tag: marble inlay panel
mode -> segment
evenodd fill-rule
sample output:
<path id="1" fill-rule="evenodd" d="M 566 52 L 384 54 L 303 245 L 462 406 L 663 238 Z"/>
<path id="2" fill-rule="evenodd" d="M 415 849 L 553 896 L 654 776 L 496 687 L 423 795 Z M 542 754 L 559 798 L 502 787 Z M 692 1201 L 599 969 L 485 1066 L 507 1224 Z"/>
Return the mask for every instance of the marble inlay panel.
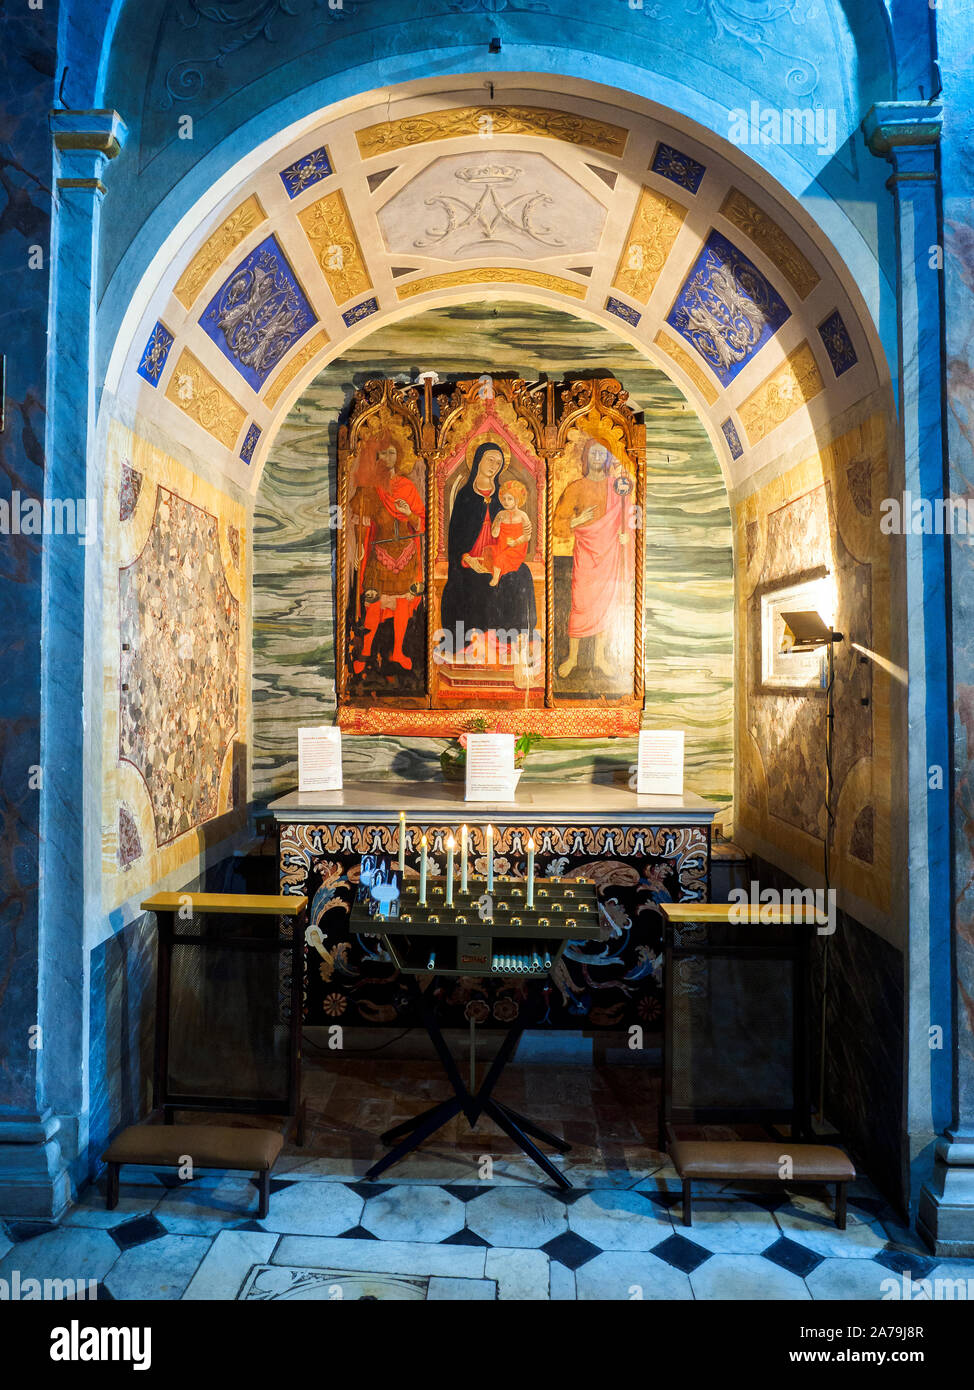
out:
<path id="1" fill-rule="evenodd" d="M 240 631 L 238 603 L 225 581 L 220 556 L 218 519 L 169 491 L 158 488 L 154 523 L 139 559 L 119 572 L 121 679 L 119 756 L 134 765 L 144 778 L 152 804 L 157 846 L 213 818 L 219 811 L 218 793 L 225 754 L 238 726 L 237 666 Z"/>
<path id="2" fill-rule="evenodd" d="M 246 801 L 240 733 L 247 727 L 249 700 L 249 653 L 240 636 L 251 615 L 246 583 L 249 528 L 244 507 L 114 420 L 108 430 L 104 515 L 120 519 L 105 531 L 103 651 L 104 705 L 102 739 L 101 889 L 106 913 L 196 858 L 199 828 L 221 817 L 221 833 L 230 834 L 241 820 Z"/>
<path id="3" fill-rule="evenodd" d="M 744 696 L 739 705 L 740 793 L 735 810 L 739 836 L 751 831 L 783 854 L 785 867 L 805 865 L 821 871 L 824 832 L 824 699 L 820 689 L 776 688 L 762 686 L 761 598 L 779 588 L 825 575 L 834 594 L 833 626 L 846 638 L 835 650 L 835 735 L 833 752 L 835 825 L 832 852 L 832 881 L 884 913 L 889 907 L 891 862 L 890 667 L 866 655 L 890 651 L 890 541 L 879 529 L 879 506 L 889 487 L 885 418 L 878 413 L 749 496 L 736 507 L 740 564 L 738 596 L 738 681 Z"/>

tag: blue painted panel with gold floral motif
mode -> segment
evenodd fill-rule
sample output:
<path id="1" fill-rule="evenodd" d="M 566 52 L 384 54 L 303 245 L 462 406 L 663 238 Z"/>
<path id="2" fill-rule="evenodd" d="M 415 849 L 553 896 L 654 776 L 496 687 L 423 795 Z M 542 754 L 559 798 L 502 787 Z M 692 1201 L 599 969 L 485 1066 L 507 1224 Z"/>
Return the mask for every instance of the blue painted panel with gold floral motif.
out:
<path id="1" fill-rule="evenodd" d="M 717 231 L 713 229 L 691 269 L 667 318 L 667 322 L 702 356 L 725 387 L 790 317 L 790 311 L 782 298 L 748 257 Z"/>
<path id="2" fill-rule="evenodd" d="M 275 236 L 271 235 L 242 261 L 215 294 L 200 319 L 200 325 L 255 391 L 259 391 L 271 372 L 291 348 L 318 320 Z"/>

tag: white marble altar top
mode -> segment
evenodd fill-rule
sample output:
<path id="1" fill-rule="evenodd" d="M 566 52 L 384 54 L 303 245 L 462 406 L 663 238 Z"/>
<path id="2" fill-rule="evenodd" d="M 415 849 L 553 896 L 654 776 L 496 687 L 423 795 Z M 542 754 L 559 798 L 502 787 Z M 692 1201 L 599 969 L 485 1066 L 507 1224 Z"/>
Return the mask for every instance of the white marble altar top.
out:
<path id="1" fill-rule="evenodd" d="M 385 781 L 348 781 L 341 791 L 305 793 L 292 792 L 270 803 L 267 810 L 282 822 L 395 820 L 402 810 L 410 823 L 433 819 L 446 823 L 510 822 L 563 824 L 590 823 L 685 825 L 710 823 L 721 807 L 689 791 L 680 796 L 639 796 L 622 781 L 611 783 L 522 781 L 512 802 L 466 802 L 463 783 Z"/>

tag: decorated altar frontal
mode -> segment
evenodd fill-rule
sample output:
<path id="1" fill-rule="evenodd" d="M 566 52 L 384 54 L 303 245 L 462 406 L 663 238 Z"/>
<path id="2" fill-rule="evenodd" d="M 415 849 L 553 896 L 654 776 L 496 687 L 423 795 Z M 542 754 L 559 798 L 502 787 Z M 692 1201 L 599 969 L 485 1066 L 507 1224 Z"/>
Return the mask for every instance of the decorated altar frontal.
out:
<path id="1" fill-rule="evenodd" d="M 504 804 L 467 803 L 461 786 L 433 783 L 355 783 L 331 793 L 290 793 L 268 807 L 280 826 L 280 881 L 283 894 L 307 894 L 309 904 L 305 956 L 305 1026 L 380 1025 L 403 1027 L 418 1025 L 408 991 L 380 937 L 350 932 L 348 915 L 357 892 L 362 855 L 381 854 L 398 863 L 401 813 L 405 816 L 404 874 L 407 881 L 419 875 L 421 836 L 426 835 L 430 874 L 444 873 L 448 836 L 459 841 L 461 825 L 466 825 L 471 879 L 487 882 L 488 826 L 492 827 L 494 874 L 519 880 L 525 878 L 529 838 L 534 840 L 538 877 L 594 880 L 608 934 L 600 939 L 570 942 L 548 979 L 435 977 L 430 986 L 441 1027 L 466 1027 L 470 1022 L 504 1028 L 518 1019 L 530 991 L 545 991 L 535 1027 L 572 1029 L 658 1028 L 662 1007 L 662 901 L 708 901 L 712 822 L 719 807 L 690 792 L 680 796 L 638 796 L 623 783 L 529 783 L 518 788 L 516 801 Z"/>

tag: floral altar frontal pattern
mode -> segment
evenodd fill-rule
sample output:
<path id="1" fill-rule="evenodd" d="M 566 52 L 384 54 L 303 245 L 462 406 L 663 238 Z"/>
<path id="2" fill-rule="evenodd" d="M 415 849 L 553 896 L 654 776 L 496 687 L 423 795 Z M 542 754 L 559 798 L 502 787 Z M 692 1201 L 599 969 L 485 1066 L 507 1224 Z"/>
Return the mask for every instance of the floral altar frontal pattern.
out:
<path id="1" fill-rule="evenodd" d="M 432 977 L 433 1003 L 441 1027 L 464 1027 L 470 1022 L 504 1028 L 529 1011 L 533 1027 L 573 1029 L 622 1028 L 636 1024 L 655 1029 L 662 1009 L 662 919 L 658 904 L 678 900 L 707 901 L 709 893 L 710 822 L 681 824 L 504 824 L 495 827 L 494 864 L 498 879 L 525 877 L 528 838 L 534 836 L 538 876 L 594 879 L 607 926 L 603 939 L 568 943 L 561 961 L 546 981 L 530 981 L 520 978 Z M 308 895 L 305 961 L 304 1021 L 307 1026 L 346 1025 L 419 1026 L 407 989 L 378 936 L 349 932 L 349 913 L 357 888 L 362 854 L 398 854 L 397 829 L 390 822 L 290 821 L 279 812 L 281 893 Z M 407 827 L 406 878 L 418 877 L 420 834 L 428 838 L 431 875 L 444 872 L 447 836 L 458 833 L 456 824 L 432 821 Z M 470 827 L 470 875 L 486 877 L 485 826 Z"/>

